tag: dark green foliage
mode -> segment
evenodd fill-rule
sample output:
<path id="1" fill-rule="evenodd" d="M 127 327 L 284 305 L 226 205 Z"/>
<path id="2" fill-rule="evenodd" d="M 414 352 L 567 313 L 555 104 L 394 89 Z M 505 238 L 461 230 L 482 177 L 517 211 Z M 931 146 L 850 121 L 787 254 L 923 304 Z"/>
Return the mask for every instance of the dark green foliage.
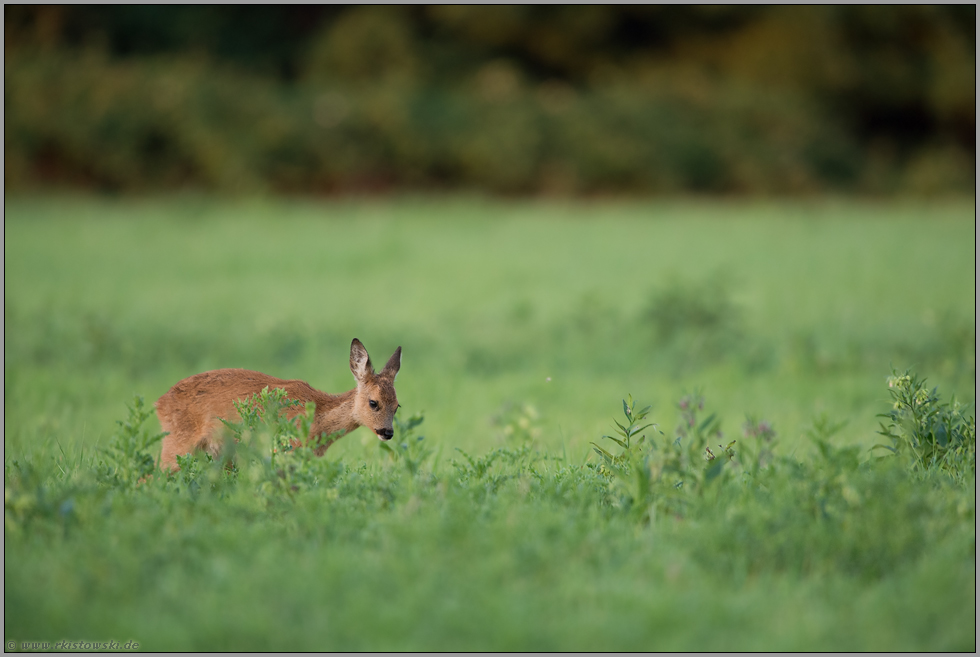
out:
<path id="1" fill-rule="evenodd" d="M 654 423 L 642 424 L 652 408 L 648 406 L 639 411 L 635 411 L 635 404 L 631 395 L 623 401 L 623 410 L 627 424 L 625 425 L 614 419 L 616 431 L 620 438 L 614 436 L 604 435 L 602 439 L 608 439 L 619 445 L 622 450 L 618 455 L 614 456 L 593 441 L 593 450 L 604 459 L 605 463 L 612 466 L 631 462 L 643 448 L 646 437 L 640 433 L 649 427 L 655 427 Z"/>
<path id="2" fill-rule="evenodd" d="M 669 342 L 687 333 L 694 333 L 702 340 L 716 340 L 724 333 L 737 332 L 739 320 L 738 311 L 731 299 L 725 277 L 717 273 L 714 277 L 699 284 L 675 279 L 664 284 L 653 294 L 647 315 L 659 340 Z"/>
<path id="3" fill-rule="evenodd" d="M 663 355 L 673 371 L 681 372 L 701 368 L 707 363 L 735 358 L 746 370 L 767 369 L 772 363 L 771 346 L 755 342 L 746 334 L 742 310 L 734 301 L 731 294 L 732 282 L 730 273 L 717 272 L 701 281 L 686 280 L 674 275 L 658 285 L 651 293 L 649 304 L 640 317 L 640 321 L 651 334 L 651 347 L 657 353 Z"/>
<path id="4" fill-rule="evenodd" d="M 136 486 L 148 476 L 156 472 L 155 454 L 159 451 L 159 442 L 167 433 L 153 433 L 143 426 L 153 414 L 152 408 L 146 408 L 142 396 L 136 396 L 129 408 L 129 418 L 125 421 L 116 421 L 120 428 L 103 452 L 98 471 L 98 477 L 104 484 L 115 487 L 128 488 Z"/>
<path id="5" fill-rule="evenodd" d="M 888 380 L 889 391 L 894 402 L 892 409 L 879 417 L 887 418 L 887 423 L 882 423 L 879 433 L 890 439 L 892 445 L 875 445 L 905 459 L 915 471 L 938 470 L 960 480 L 976 477 L 976 427 L 975 416 L 953 398 L 950 402 L 940 402 L 937 387 L 929 391 L 924 380 L 913 372 L 906 371 L 902 376 L 896 372 Z"/>
<path id="6" fill-rule="evenodd" d="M 401 463 L 411 477 L 419 473 L 421 467 L 431 456 L 432 452 L 424 442 L 424 435 L 415 435 L 416 429 L 424 422 L 424 414 L 420 412 L 414 414 L 403 420 L 396 415 L 393 419 L 394 436 L 390 441 L 378 443 L 381 450 L 388 454 L 392 461 Z"/>
<path id="7" fill-rule="evenodd" d="M 646 441 L 644 436 L 634 441 L 629 437 L 653 425 L 637 426 L 647 415 L 649 408 L 634 413 L 632 396 L 623 402 L 628 426 L 615 422 L 625 440 L 604 436 L 620 444 L 623 449 L 615 458 L 596 444 L 593 449 L 605 460 L 596 470 L 611 479 L 612 504 L 630 509 L 632 515 L 646 523 L 666 515 L 682 517 L 690 513 L 691 505 L 701 500 L 716 483 L 727 480 L 731 469 L 728 465 L 736 462 L 735 441 L 724 442 L 718 417 L 713 413 L 704 418 L 700 416 L 704 408 L 704 397 L 697 391 L 677 402 L 682 417 L 673 438 Z"/>
<path id="8" fill-rule="evenodd" d="M 58 183 L 128 191 L 193 187 L 233 192 L 260 189 L 294 192 L 475 188 L 505 193 L 680 192 L 711 193 L 849 191 L 971 192 L 973 183 L 975 10 L 972 6 L 790 7 L 629 7 L 625 6 L 453 7 L 244 7 L 9 6 L 5 10 L 5 182 L 8 189 Z"/>

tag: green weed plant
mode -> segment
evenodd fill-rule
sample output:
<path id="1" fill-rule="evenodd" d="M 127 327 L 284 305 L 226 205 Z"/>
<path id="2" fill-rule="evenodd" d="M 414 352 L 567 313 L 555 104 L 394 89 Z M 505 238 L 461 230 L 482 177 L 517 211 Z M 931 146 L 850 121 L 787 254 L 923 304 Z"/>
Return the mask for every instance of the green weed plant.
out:
<path id="1" fill-rule="evenodd" d="M 881 416 L 888 421 L 882 422 L 879 433 L 890 440 L 890 445 L 876 444 L 875 448 L 884 449 L 908 462 L 914 471 L 938 470 L 960 480 L 970 476 L 975 477 L 976 437 L 975 415 L 953 398 L 948 402 L 941 402 L 937 387 L 929 390 L 924 379 L 913 372 L 906 371 L 902 376 L 895 372 L 888 380 L 889 391 L 893 400 L 893 408 Z"/>

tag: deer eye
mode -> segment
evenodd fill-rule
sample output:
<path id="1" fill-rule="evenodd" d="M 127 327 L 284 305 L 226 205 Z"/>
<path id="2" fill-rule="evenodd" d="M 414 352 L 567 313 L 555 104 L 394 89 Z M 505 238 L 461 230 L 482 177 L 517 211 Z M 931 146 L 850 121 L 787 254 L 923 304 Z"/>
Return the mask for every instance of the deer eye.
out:
<path id="1" fill-rule="evenodd" d="M 372 410 L 377 410 L 378 408 L 378 402 L 374 400 L 369 400 L 369 405 Z"/>

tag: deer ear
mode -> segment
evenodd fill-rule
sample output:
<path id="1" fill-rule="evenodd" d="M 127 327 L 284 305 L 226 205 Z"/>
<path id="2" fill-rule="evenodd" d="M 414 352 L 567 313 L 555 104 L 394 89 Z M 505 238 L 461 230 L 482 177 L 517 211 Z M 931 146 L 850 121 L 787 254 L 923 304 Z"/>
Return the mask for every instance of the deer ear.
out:
<path id="1" fill-rule="evenodd" d="M 356 380 L 362 382 L 369 376 L 374 374 L 373 368 L 367 351 L 361 342 L 356 338 L 352 340 L 350 356 L 350 368 Z"/>
<path id="2" fill-rule="evenodd" d="M 400 368 L 401 347 L 399 346 L 383 368 L 381 375 L 391 379 L 393 381 Z"/>

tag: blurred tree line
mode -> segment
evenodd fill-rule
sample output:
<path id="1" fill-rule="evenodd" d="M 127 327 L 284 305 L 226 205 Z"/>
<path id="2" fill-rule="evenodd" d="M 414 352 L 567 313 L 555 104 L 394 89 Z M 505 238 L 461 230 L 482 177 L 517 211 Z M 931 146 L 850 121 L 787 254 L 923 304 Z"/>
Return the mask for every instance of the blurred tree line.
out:
<path id="1" fill-rule="evenodd" d="M 156 5 L 5 6 L 5 183 L 8 190 L 74 184 L 123 191 L 195 188 L 322 193 L 398 189 L 477 189 L 506 193 L 896 193 L 973 192 L 975 172 L 975 6 L 163 6 Z"/>

